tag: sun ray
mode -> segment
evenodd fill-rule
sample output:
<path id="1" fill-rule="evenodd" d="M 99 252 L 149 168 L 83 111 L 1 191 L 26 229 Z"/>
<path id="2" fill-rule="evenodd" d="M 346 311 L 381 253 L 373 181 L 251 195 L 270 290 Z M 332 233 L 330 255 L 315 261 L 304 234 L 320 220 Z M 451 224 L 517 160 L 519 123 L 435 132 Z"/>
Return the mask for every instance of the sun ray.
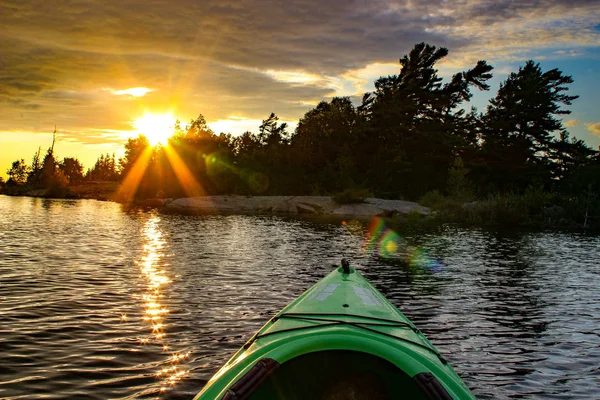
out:
<path id="1" fill-rule="evenodd" d="M 142 153 L 135 162 L 133 166 L 117 190 L 116 197 L 118 201 L 129 203 L 132 201 L 137 191 L 139 185 L 144 175 L 153 152 L 152 147 L 146 147 Z"/>
<path id="2" fill-rule="evenodd" d="M 194 177 L 191 172 L 176 152 L 171 146 L 168 145 L 164 147 L 164 151 L 185 193 L 190 197 L 200 196 L 205 195 L 205 192 L 201 186 Z"/>

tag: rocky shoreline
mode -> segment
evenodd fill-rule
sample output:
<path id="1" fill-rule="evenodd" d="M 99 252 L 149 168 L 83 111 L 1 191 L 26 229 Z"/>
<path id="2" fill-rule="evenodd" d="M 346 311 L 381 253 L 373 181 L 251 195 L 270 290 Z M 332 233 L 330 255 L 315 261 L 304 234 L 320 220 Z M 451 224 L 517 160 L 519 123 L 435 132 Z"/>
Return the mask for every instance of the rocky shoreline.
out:
<path id="1" fill-rule="evenodd" d="M 204 213 L 266 213 L 296 215 L 301 214 L 344 216 L 357 216 L 371 217 L 375 216 L 390 217 L 397 215 L 405 215 L 416 212 L 421 215 L 430 215 L 430 209 L 413 202 L 398 200 L 389 200 L 373 198 L 366 198 L 363 203 L 339 204 L 328 196 L 207 196 L 171 199 L 152 199 L 135 202 L 140 206 L 159 207 L 169 211 Z"/>
<path id="2" fill-rule="evenodd" d="M 256 214 L 313 215 L 347 216 L 364 217 L 390 217 L 412 213 L 416 213 L 420 215 L 431 215 L 431 209 L 414 202 L 373 198 L 367 198 L 362 202 L 342 204 L 338 203 L 330 196 L 257 196 L 235 195 L 203 196 L 179 198 L 163 198 L 137 199 L 132 202 L 127 202 L 130 206 L 158 208 L 167 211 L 189 213 L 231 214 L 242 213 Z M 119 185 L 115 182 L 92 182 L 81 185 L 70 186 L 62 193 L 54 193 L 49 189 L 30 189 L 26 187 L 19 187 L 7 188 L 1 194 L 19 196 L 66 199 L 86 199 L 121 202 L 115 195 Z"/>

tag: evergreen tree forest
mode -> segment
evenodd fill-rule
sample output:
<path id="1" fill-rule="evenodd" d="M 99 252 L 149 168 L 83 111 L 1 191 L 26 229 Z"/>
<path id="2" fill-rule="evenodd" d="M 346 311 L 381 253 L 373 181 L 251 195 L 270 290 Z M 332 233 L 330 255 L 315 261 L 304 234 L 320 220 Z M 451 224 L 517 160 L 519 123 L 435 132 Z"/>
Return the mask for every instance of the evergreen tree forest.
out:
<path id="1" fill-rule="evenodd" d="M 479 61 L 469 69 L 455 74 L 446 83 L 438 74 L 436 64 L 449 54 L 447 49 L 420 43 L 400 59 L 399 74 L 377 78 L 374 91 L 364 95 L 360 104 L 353 103 L 350 98 L 338 97 L 320 103 L 301 117 L 294 132 L 273 113 L 263 120 L 257 132 L 246 132 L 240 136 L 212 132 L 202 115 L 183 126 L 178 122 L 167 146 L 151 147 L 144 136 L 129 139 L 125 145 L 125 155 L 120 161 L 108 155 L 102 155 L 85 177 L 77 160 L 40 160 L 39 151 L 30 167 L 22 160 L 16 161 L 8 172 L 10 182 L 42 181 L 57 172 L 69 182 L 86 179 L 125 179 L 142 159 L 144 166 L 135 195 L 139 198 L 160 197 L 178 197 L 203 194 L 276 195 L 329 195 L 350 194 L 349 198 L 374 197 L 421 201 L 435 206 L 454 198 L 455 204 L 501 198 L 509 203 L 515 199 L 531 199 L 538 211 L 556 205 L 576 217 L 600 214 L 598 195 L 600 191 L 600 154 L 582 141 L 572 137 L 562 124 L 562 118 L 571 112 L 567 108 L 579 97 L 568 92 L 573 78 L 556 69 L 544 71 L 535 61 L 529 61 L 508 76 L 483 112 L 467 106 L 475 90 L 488 91 L 494 68 L 485 61 Z M 533 212 L 531 205 L 518 213 Z"/>

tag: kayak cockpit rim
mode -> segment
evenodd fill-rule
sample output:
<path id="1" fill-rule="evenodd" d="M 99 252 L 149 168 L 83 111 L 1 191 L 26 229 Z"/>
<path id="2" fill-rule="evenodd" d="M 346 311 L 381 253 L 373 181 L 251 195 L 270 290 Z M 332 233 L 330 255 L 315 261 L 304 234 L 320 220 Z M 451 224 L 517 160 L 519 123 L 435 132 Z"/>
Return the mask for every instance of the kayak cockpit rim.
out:
<path id="1" fill-rule="evenodd" d="M 345 391 L 360 398 L 373 395 L 382 399 L 392 399 L 402 397 L 421 400 L 451 400 L 452 398 L 440 382 L 430 373 L 424 372 L 411 376 L 388 360 L 365 352 L 341 350 L 327 350 L 307 353 L 291 359 L 281 364 L 270 358 L 261 359 L 242 375 L 238 377 L 233 385 L 220 398 L 224 400 L 247 399 L 251 400 L 260 399 L 290 398 L 295 399 L 311 398 L 328 400 L 341 398 Z"/>
<path id="2" fill-rule="evenodd" d="M 317 325 L 311 325 L 287 328 L 261 333 L 260 331 L 244 344 L 243 348 L 248 349 L 256 340 L 276 334 L 287 333 L 304 330 L 331 327 L 339 325 L 345 325 L 369 331 L 373 333 L 389 337 L 427 350 L 435 355 L 444 364 L 448 364 L 443 356 L 433 348 L 424 344 L 391 334 L 374 329 L 373 327 L 383 327 L 406 328 L 420 335 L 420 332 L 414 325 L 401 321 L 361 315 L 349 314 L 321 313 L 281 313 L 269 320 L 272 324 L 280 319 L 293 319 L 324 323 Z M 352 318 L 359 319 L 364 319 L 364 321 L 347 321 Z"/>

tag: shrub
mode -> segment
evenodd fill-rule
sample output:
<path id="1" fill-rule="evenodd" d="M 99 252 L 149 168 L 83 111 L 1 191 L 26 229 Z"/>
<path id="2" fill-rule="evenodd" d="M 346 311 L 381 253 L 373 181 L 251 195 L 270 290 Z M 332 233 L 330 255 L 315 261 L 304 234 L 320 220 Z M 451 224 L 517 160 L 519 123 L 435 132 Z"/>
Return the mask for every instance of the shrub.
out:
<path id="1" fill-rule="evenodd" d="M 372 197 L 373 195 L 371 191 L 367 189 L 345 189 L 345 190 L 336 194 L 332 197 L 335 202 L 339 204 L 343 204 L 364 203 L 366 198 Z"/>
<path id="2" fill-rule="evenodd" d="M 473 191 L 473 184 L 467 177 L 469 170 L 465 167 L 461 158 L 457 157 L 448 171 L 447 189 L 450 196 L 463 202 L 471 200 L 474 198 Z"/>
<path id="3" fill-rule="evenodd" d="M 439 190 L 434 190 L 428 192 L 419 199 L 418 203 L 427 207 L 437 210 L 443 209 L 448 202 L 450 200 L 445 196 L 440 193 Z"/>

